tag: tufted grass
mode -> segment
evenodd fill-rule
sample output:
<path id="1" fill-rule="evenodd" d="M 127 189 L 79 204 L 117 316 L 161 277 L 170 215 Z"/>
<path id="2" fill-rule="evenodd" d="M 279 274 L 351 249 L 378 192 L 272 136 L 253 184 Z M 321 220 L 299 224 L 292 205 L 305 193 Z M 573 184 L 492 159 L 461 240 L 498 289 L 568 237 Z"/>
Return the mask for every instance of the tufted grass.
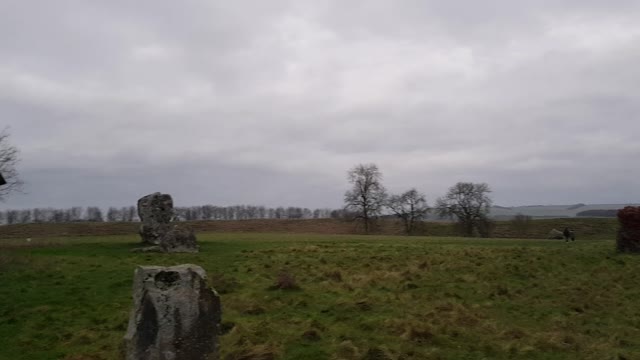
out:
<path id="1" fill-rule="evenodd" d="M 223 309 L 222 359 L 633 359 L 640 358 L 640 257 L 615 254 L 613 240 L 594 240 L 565 243 L 561 241 L 537 240 L 337 235 L 231 234 L 200 234 L 201 253 L 168 255 L 129 253 L 139 240 L 133 236 L 76 237 L 23 240 L 0 240 L 0 360 L 52 360 L 121 359 L 120 347 L 129 316 L 132 274 L 136 265 L 198 264 L 208 272 L 210 283 L 221 293 Z"/>

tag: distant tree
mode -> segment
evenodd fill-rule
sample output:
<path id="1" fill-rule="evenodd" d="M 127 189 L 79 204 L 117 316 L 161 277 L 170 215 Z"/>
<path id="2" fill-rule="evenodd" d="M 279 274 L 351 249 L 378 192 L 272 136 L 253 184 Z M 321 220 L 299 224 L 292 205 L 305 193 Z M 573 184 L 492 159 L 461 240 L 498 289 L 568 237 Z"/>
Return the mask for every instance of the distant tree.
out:
<path id="1" fill-rule="evenodd" d="M 253 219 L 257 218 L 257 208 L 256 206 L 252 206 L 248 205 L 250 206 L 244 206 L 244 211 L 246 220 L 247 219 Z"/>
<path id="2" fill-rule="evenodd" d="M 352 189 L 347 191 L 344 196 L 345 206 L 345 210 L 355 213 L 357 219 L 363 220 L 365 234 L 369 234 L 375 221 L 380 214 L 384 206 L 386 198 L 386 191 L 382 183 L 382 174 L 375 164 L 359 164 L 348 171 L 348 180 L 352 185 Z"/>
<path id="3" fill-rule="evenodd" d="M 13 224 L 18 224 L 19 222 L 19 217 L 20 213 L 19 210 L 7 210 L 6 213 L 6 223 L 10 225 Z"/>
<path id="4" fill-rule="evenodd" d="M 44 214 L 41 208 L 34 208 L 33 211 L 33 222 L 36 223 L 40 223 L 44 222 Z"/>
<path id="5" fill-rule="evenodd" d="M 288 207 L 286 210 L 286 217 L 289 219 L 299 219 L 303 218 L 303 209 L 299 207 Z"/>
<path id="6" fill-rule="evenodd" d="M 270 219 L 274 219 L 276 214 L 276 210 L 273 208 L 268 208 L 267 211 L 267 218 Z"/>
<path id="7" fill-rule="evenodd" d="M 206 205 L 202 207 L 202 216 L 203 220 L 211 220 L 213 217 L 214 207 L 211 205 Z"/>
<path id="8" fill-rule="evenodd" d="M 275 209 L 275 213 L 274 214 L 276 219 L 280 219 L 285 218 L 286 214 L 286 212 L 284 208 L 283 207 L 279 207 Z"/>
<path id="9" fill-rule="evenodd" d="M 23 182 L 18 175 L 17 166 L 19 162 L 19 150 L 8 141 L 10 136 L 7 128 L 6 128 L 0 132 L 0 173 L 7 184 L 0 185 L 0 201 L 3 201 L 10 193 L 22 190 Z"/>
<path id="10" fill-rule="evenodd" d="M 88 207 L 87 210 L 87 215 L 86 220 L 92 222 L 103 222 L 104 220 L 103 216 L 102 211 L 99 207 Z"/>
<path id="11" fill-rule="evenodd" d="M 120 221 L 121 219 L 121 214 L 119 210 L 117 208 L 113 207 L 109 207 L 107 211 L 106 220 L 109 222 L 113 222 Z"/>
<path id="12" fill-rule="evenodd" d="M 335 209 L 330 212 L 330 218 L 333 219 L 337 219 L 341 220 L 345 219 L 345 214 L 347 213 L 345 209 Z"/>
<path id="13" fill-rule="evenodd" d="M 406 234 L 411 236 L 415 232 L 418 221 L 423 220 L 431 209 L 429 208 L 424 194 L 419 193 L 416 189 L 411 189 L 399 195 L 393 195 L 388 198 L 386 205 L 396 216 L 402 220 Z"/>
<path id="14" fill-rule="evenodd" d="M 63 223 L 65 218 L 65 211 L 60 209 L 52 209 L 52 221 L 56 223 Z"/>
<path id="15" fill-rule="evenodd" d="M 492 201 L 488 195 L 491 191 L 489 187 L 486 183 L 481 183 L 459 182 L 450 188 L 445 196 L 437 199 L 436 210 L 441 217 L 456 217 L 464 236 L 474 236 L 475 232 L 484 237 L 489 237 L 492 224 L 488 216 Z"/>
<path id="16" fill-rule="evenodd" d="M 28 223 L 30 223 L 32 220 L 32 211 L 29 209 L 25 209 L 20 211 L 19 220 L 19 222 L 23 224 Z"/>
<path id="17" fill-rule="evenodd" d="M 82 219 L 83 214 L 84 210 L 83 207 L 77 206 L 75 206 L 70 209 L 70 221 L 75 221 L 73 222 L 81 221 Z"/>
<path id="18" fill-rule="evenodd" d="M 136 206 L 130 206 L 128 207 L 127 216 L 128 221 L 132 222 L 135 221 L 139 221 L 138 217 L 137 210 Z"/>

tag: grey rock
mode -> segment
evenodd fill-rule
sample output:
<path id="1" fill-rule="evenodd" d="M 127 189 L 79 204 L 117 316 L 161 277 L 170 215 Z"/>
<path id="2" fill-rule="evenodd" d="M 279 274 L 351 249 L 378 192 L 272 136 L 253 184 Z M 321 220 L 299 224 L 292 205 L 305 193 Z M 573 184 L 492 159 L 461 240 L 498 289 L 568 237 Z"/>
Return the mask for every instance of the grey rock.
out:
<path id="1" fill-rule="evenodd" d="M 170 222 L 174 216 L 173 207 L 173 201 L 170 195 L 157 192 L 146 196 L 139 199 L 137 205 L 139 217 L 142 223 L 139 232 L 143 243 L 151 245 L 159 245 L 161 239 L 171 228 Z"/>
<path id="2" fill-rule="evenodd" d="M 560 239 L 558 240 L 564 239 L 564 235 L 563 232 L 556 229 L 552 229 L 549 233 L 547 237 L 547 239 Z"/>
<path id="3" fill-rule="evenodd" d="M 193 253 L 198 252 L 199 249 L 197 245 L 195 234 L 193 230 L 177 226 L 174 226 L 174 228 L 166 233 L 161 239 L 160 246 L 164 252 L 184 252 Z"/>
<path id="4" fill-rule="evenodd" d="M 172 225 L 172 220 L 175 218 L 173 208 L 173 201 L 170 195 L 157 192 L 143 197 L 138 200 L 138 213 L 142 223 L 139 232 L 142 239 L 142 243 L 151 246 L 132 250 L 138 252 L 185 252 L 194 253 L 199 251 L 196 241 L 194 230 Z"/>
<path id="5" fill-rule="evenodd" d="M 221 319 L 221 307 L 219 295 L 207 285 L 205 270 L 196 265 L 185 264 L 171 267 L 141 266 L 135 270 L 133 288 L 133 307 L 130 316 L 127 332 L 124 338 L 125 360 L 205 360 L 218 359 L 218 337 Z"/>

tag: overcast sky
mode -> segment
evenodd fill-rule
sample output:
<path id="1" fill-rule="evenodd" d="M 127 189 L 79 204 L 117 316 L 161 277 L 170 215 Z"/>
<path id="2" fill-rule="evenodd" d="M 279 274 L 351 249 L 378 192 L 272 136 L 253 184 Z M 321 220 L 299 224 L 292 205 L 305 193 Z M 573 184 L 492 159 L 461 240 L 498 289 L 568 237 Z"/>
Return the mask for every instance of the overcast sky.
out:
<path id="1" fill-rule="evenodd" d="M 640 1 L 553 0 L 453 1 L 402 0 L 332 1 L 58 0 L 54 1 L 4 0 L 0 4 L 0 127 L 10 126 L 12 144 L 21 150 L 20 174 L 27 183 L 25 195 L 15 194 L 0 204 L 0 209 L 39 206 L 65 207 L 75 205 L 123 206 L 133 204 L 141 196 L 156 191 L 169 192 L 177 205 L 248 203 L 275 206 L 340 207 L 347 187 L 346 170 L 359 163 L 376 163 L 383 173 L 385 186 L 394 193 L 416 186 L 432 203 L 457 181 L 487 182 L 492 188 L 494 202 L 502 205 L 640 202 Z"/>

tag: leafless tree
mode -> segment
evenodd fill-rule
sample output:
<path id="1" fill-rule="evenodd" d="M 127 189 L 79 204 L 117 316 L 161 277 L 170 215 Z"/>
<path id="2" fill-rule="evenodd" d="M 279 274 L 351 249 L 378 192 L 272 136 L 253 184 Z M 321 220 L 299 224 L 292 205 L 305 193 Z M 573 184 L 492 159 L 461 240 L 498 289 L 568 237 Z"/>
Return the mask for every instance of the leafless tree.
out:
<path id="1" fill-rule="evenodd" d="M 111 222 L 121 221 L 122 214 L 119 209 L 118 209 L 114 207 L 110 207 L 107 212 L 106 219 L 106 221 Z"/>
<path id="2" fill-rule="evenodd" d="M 382 174 L 375 164 L 360 164 L 348 171 L 348 180 L 352 185 L 352 189 L 346 192 L 344 198 L 346 210 L 356 213 L 356 218 L 363 221 L 365 233 L 370 233 L 374 222 L 380 214 L 385 203 L 386 197 L 386 191 L 382 183 Z"/>
<path id="3" fill-rule="evenodd" d="M 10 225 L 19 223 L 20 210 L 7 210 L 6 213 L 6 223 Z"/>
<path id="4" fill-rule="evenodd" d="M 22 190 L 23 182 L 19 177 L 17 169 L 17 165 L 19 161 L 19 150 L 8 141 L 10 136 L 7 128 L 6 128 L 0 132 L 0 173 L 7 184 L 0 185 L 0 201 L 3 201 L 10 193 Z"/>
<path id="5" fill-rule="evenodd" d="M 90 222 L 103 222 L 104 220 L 103 216 L 102 211 L 99 207 L 88 207 L 87 209 L 86 220 Z"/>
<path id="6" fill-rule="evenodd" d="M 411 236 L 415 231 L 419 220 L 423 220 L 430 211 L 424 194 L 420 193 L 414 188 L 399 195 L 393 195 L 388 198 L 387 206 L 397 217 L 401 219 L 404 225 L 406 234 Z"/>
<path id="7" fill-rule="evenodd" d="M 32 222 L 32 211 L 29 209 L 25 209 L 20 211 L 19 219 L 19 223 L 25 224 L 28 223 Z"/>
<path id="8" fill-rule="evenodd" d="M 472 236 L 477 232 L 480 236 L 488 237 L 491 229 L 491 223 L 488 217 L 489 212 L 492 202 L 488 195 L 491 191 L 488 185 L 483 183 L 459 182 L 450 188 L 445 196 L 437 199 L 436 210 L 441 217 L 455 217 L 461 227 L 464 236 Z"/>

